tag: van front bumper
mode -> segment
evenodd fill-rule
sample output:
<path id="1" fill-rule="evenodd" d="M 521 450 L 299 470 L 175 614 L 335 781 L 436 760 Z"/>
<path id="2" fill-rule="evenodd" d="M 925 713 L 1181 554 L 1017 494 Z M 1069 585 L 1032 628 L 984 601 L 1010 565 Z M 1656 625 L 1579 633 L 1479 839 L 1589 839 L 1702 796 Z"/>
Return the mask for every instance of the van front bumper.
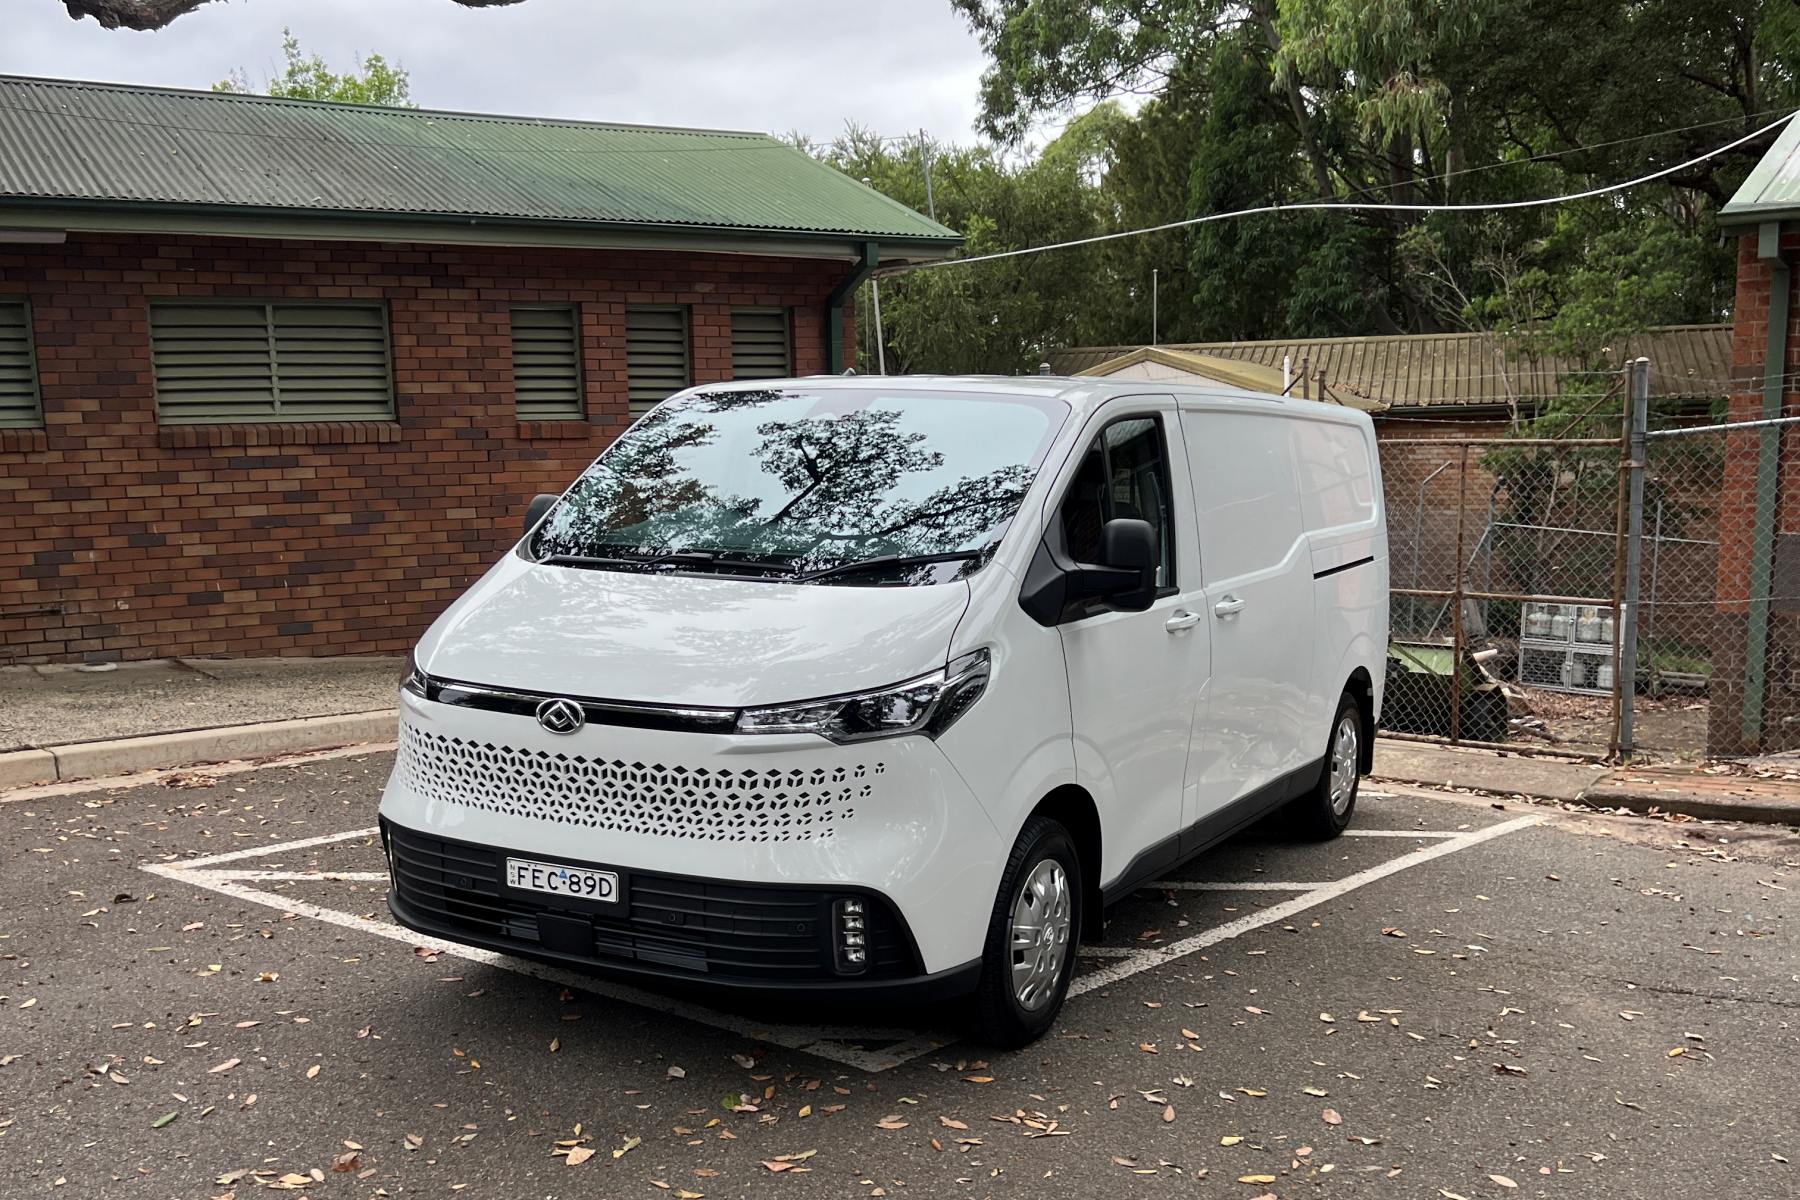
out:
<path id="1" fill-rule="evenodd" d="M 491 950 L 560 962 L 628 980 L 677 982 L 751 991 L 806 989 L 877 999 L 929 1000 L 970 993 L 978 982 L 980 959 L 934 973 L 924 973 L 911 932 L 889 902 L 866 889 L 732 883 L 641 871 L 620 871 L 619 899 L 611 903 L 579 901 L 514 890 L 503 884 L 504 850 L 424 834 L 383 818 L 380 829 L 390 868 L 389 909 L 400 924 L 422 933 Z M 838 968 L 834 904 L 849 897 L 863 901 L 868 963 L 852 975 Z M 613 866 L 558 857 L 563 865 L 617 871 Z"/>
<path id="2" fill-rule="evenodd" d="M 550 734 L 532 716 L 476 710 L 402 694 L 397 758 L 379 808 L 384 834 L 397 859 L 394 914 L 410 928 L 487 948 L 553 957 L 613 970 L 749 987 L 824 987 L 852 991 L 917 978 L 952 985 L 980 958 L 1006 849 L 981 803 L 931 738 L 905 737 L 841 746 L 814 735 L 735 735 L 588 724 L 571 734 Z M 616 872 L 622 884 L 618 903 L 601 904 L 505 887 L 502 874 L 508 857 Z M 834 904 L 848 896 L 865 901 L 870 950 L 862 970 L 838 969 Z"/>

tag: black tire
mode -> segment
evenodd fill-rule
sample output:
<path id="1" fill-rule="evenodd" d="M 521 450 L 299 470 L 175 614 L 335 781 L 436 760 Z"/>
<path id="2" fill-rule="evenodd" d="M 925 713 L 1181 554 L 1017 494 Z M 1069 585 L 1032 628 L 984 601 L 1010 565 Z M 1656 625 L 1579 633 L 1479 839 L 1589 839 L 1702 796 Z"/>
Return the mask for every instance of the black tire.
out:
<path id="1" fill-rule="evenodd" d="M 1026 822 L 1007 861 L 988 924 L 980 981 L 972 1003 L 979 1038 L 996 1048 L 1009 1049 L 1025 1046 L 1049 1031 L 1064 1002 L 1075 963 L 1082 920 L 1083 885 L 1079 859 L 1070 835 L 1059 822 L 1035 815 Z M 1059 866 L 1065 883 L 1068 927 L 1060 963 L 1048 985 L 1038 980 L 1035 991 L 1040 998 L 1029 1006 L 1022 1001 L 1014 977 L 1015 955 L 1012 945 L 1013 911 L 1021 893 L 1041 864 L 1052 862 Z"/>
<path id="2" fill-rule="evenodd" d="M 1288 810 L 1289 823 L 1297 835 L 1311 840 L 1326 841 L 1338 837 L 1350 824 L 1354 814 L 1360 779 L 1360 758 L 1366 733 L 1360 703 L 1347 691 L 1341 697 L 1328 734 L 1319 780 L 1309 792 L 1291 803 Z M 1343 736 L 1347 725 L 1349 742 L 1348 750 L 1349 762 L 1347 781 L 1338 773 L 1339 760 L 1344 754 Z M 1347 789 L 1334 801 L 1334 791 L 1341 783 Z"/>

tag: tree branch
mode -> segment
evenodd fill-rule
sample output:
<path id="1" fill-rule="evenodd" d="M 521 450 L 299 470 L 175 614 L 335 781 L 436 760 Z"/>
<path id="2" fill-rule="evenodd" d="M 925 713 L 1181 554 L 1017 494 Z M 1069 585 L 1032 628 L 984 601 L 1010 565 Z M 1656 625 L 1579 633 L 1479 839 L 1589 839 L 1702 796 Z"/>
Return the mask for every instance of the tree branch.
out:
<path id="1" fill-rule="evenodd" d="M 62 0 L 70 17 L 77 20 L 88 16 L 105 28 L 145 31 L 161 29 L 213 0 Z M 451 0 L 461 6 L 476 8 L 504 6 L 522 2 L 522 0 Z"/>

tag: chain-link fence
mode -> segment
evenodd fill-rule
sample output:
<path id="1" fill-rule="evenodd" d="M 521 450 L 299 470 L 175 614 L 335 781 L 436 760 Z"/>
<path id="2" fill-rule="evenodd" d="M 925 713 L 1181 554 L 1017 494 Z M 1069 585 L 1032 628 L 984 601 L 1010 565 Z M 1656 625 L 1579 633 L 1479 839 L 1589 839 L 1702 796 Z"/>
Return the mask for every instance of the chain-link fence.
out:
<path id="1" fill-rule="evenodd" d="M 1644 498 L 1635 697 L 1624 733 L 1634 752 L 1685 757 L 1791 747 L 1800 742 L 1800 497 L 1791 481 L 1800 473 L 1800 417 L 1696 426 L 1652 419 L 1644 437 Z"/>
<path id="2" fill-rule="evenodd" d="M 1380 444 L 1389 523 L 1392 631 L 1382 725 L 1389 733 L 1479 743 L 1527 743 L 1591 754 L 1607 753 L 1615 725 L 1618 558 L 1621 513 L 1619 439 L 1383 439 Z"/>
<path id="3" fill-rule="evenodd" d="M 1389 735 L 1546 748 L 1599 757 L 1622 751 L 1641 757 L 1694 758 L 1800 745 L 1800 488 L 1781 484 L 1800 475 L 1800 416 L 1710 424 L 1650 414 L 1647 363 L 1619 393 L 1627 410 L 1617 438 L 1380 439 L 1389 525 L 1392 631 L 1382 725 Z"/>

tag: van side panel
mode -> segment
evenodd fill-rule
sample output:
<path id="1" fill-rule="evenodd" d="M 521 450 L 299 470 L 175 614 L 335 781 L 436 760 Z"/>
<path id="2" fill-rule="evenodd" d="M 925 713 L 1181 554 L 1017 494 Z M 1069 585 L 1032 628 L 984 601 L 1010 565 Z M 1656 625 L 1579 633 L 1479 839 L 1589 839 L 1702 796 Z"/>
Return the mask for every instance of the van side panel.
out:
<path id="1" fill-rule="evenodd" d="M 1190 770 L 1198 785 L 1198 811 L 1202 819 L 1238 799 L 1273 784 L 1323 755 L 1324 736 L 1315 737 L 1313 562 L 1305 531 L 1305 514 L 1289 442 L 1290 417 L 1283 403 L 1221 399 L 1183 408 L 1181 415 L 1193 489 L 1213 644 L 1212 694 L 1206 727 L 1195 731 Z"/>
<path id="2" fill-rule="evenodd" d="M 1342 688 L 1359 666 L 1369 673 L 1379 713 L 1388 629 L 1388 562 L 1378 458 L 1372 426 L 1365 416 L 1291 421 L 1291 443 L 1301 488 L 1313 574 L 1313 606 L 1316 635 L 1316 672 L 1312 689 L 1315 706 L 1310 719 L 1322 747 Z"/>

